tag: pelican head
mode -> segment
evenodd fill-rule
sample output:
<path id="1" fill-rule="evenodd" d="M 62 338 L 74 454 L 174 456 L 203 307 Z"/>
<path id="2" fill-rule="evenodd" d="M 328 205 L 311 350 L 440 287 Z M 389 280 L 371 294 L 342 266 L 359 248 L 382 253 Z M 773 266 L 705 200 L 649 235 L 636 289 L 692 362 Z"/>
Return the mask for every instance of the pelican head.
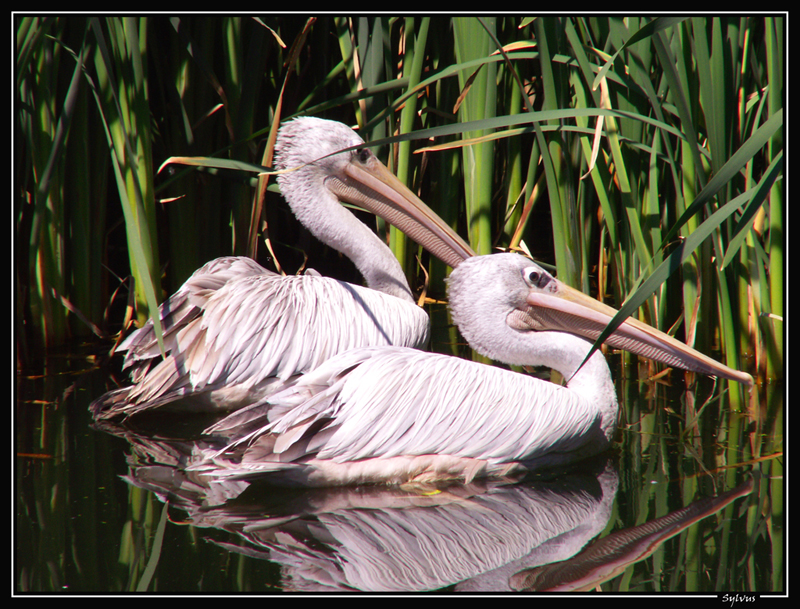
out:
<path id="1" fill-rule="evenodd" d="M 319 192 L 328 192 L 339 201 L 351 203 L 383 218 L 449 265 L 455 268 L 462 260 L 475 255 L 470 247 L 378 160 L 358 134 L 342 123 L 311 117 L 301 117 L 285 123 L 279 131 L 276 146 L 276 166 L 283 172 L 277 177 L 281 190 L 301 222 L 312 229 L 319 214 L 319 209 L 298 209 L 299 203 L 319 199 Z"/>
<path id="2" fill-rule="evenodd" d="M 471 345 L 484 355 L 510 364 L 547 365 L 557 368 L 552 361 L 532 361 L 530 345 L 533 341 L 532 332 L 551 332 L 568 333 L 594 341 L 618 311 L 566 285 L 528 258 L 515 254 L 496 254 L 468 259 L 450 274 L 448 292 L 453 319 Z M 698 352 L 670 336 L 635 319 L 628 318 L 605 340 L 606 344 L 679 368 L 728 379 L 751 385 L 754 381 L 749 374 L 732 369 Z M 531 341 L 514 341 L 521 336 L 531 336 Z"/>

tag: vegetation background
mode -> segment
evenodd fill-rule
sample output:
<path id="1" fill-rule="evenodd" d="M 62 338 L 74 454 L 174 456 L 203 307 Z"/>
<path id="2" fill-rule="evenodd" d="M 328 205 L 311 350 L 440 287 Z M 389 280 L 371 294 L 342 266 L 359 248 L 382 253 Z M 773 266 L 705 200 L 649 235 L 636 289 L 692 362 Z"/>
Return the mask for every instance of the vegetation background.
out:
<path id="1" fill-rule="evenodd" d="M 269 179 L 242 172 L 157 168 L 170 156 L 202 156 L 269 166 L 278 121 L 302 114 L 325 116 L 358 126 L 367 141 L 392 139 L 377 151 L 430 205 L 468 237 L 477 253 L 520 247 L 555 267 L 563 280 L 619 305 L 639 286 L 640 317 L 665 329 L 678 322 L 681 334 L 703 350 L 721 348 L 731 366 L 753 370 L 762 378 L 779 378 L 782 370 L 783 258 L 783 19 L 767 17 L 686 18 L 558 17 L 531 18 L 361 17 L 18 17 L 17 24 L 16 120 L 14 126 L 16 324 L 18 357 L 22 362 L 71 336 L 118 333 L 121 317 L 108 313 L 127 291 L 119 286 L 133 276 L 138 321 L 197 267 L 219 254 L 249 255 L 296 272 L 299 249 L 318 267 L 328 260 L 293 221 Z M 397 230 L 386 235 L 416 286 L 423 284 L 414 249 Z M 428 262 L 431 293 L 440 294 L 443 270 Z"/>

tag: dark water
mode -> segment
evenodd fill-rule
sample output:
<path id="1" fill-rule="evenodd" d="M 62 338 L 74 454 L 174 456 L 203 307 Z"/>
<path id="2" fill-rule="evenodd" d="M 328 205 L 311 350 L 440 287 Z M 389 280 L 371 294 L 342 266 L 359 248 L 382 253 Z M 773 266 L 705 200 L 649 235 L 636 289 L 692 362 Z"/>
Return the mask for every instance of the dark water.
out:
<path id="1" fill-rule="evenodd" d="M 499 591 L 580 587 L 604 592 L 737 594 L 784 593 L 784 526 L 782 428 L 774 424 L 783 417 L 782 390 L 761 388 L 750 415 L 733 415 L 726 397 L 708 400 L 714 384 L 703 382 L 694 397 L 697 425 L 687 424 L 693 395 L 674 387 L 617 378 L 622 414 L 618 451 L 565 472 L 512 484 L 483 483 L 439 489 L 357 489 L 303 493 L 252 485 L 213 488 L 173 467 L 197 448 L 190 429 L 179 421 L 162 421 L 153 429 L 96 430 L 86 407 L 113 384 L 109 369 L 95 368 L 90 358 L 74 354 L 51 357 L 40 371 L 17 375 L 14 423 L 14 589 L 16 593 L 122 593 L 139 590 L 163 593 L 210 593 L 302 591 Z"/>

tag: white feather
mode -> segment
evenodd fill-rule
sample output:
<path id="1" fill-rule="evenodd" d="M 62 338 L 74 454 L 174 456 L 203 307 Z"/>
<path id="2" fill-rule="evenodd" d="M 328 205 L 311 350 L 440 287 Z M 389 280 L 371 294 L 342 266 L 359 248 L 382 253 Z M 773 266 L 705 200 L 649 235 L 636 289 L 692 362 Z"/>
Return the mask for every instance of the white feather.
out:
<path id="1" fill-rule="evenodd" d="M 303 372 L 308 372 L 336 353 L 358 347 L 373 345 L 425 346 L 428 339 L 428 319 L 415 304 L 401 266 L 384 242 L 369 228 L 341 205 L 338 196 L 356 196 L 366 207 L 372 203 L 425 236 L 430 229 L 431 242 L 444 238 L 450 259 L 469 254 L 469 248 L 404 187 L 393 179 L 368 150 L 337 152 L 365 143 L 354 131 L 339 123 L 302 117 L 281 127 L 276 145 L 276 165 L 282 169 L 293 169 L 278 176 L 279 186 L 297 218 L 316 236 L 351 259 L 364 277 L 370 289 L 320 277 L 317 272 L 297 277 L 282 277 L 266 270 L 248 258 L 224 257 L 204 265 L 159 309 L 167 357 L 163 360 L 151 321 L 128 337 L 120 347 L 134 383 L 125 400 L 119 391 L 99 399 L 91 406 L 97 418 L 129 414 L 164 405 L 190 395 L 194 404 L 212 407 L 236 408 L 254 403 Z M 397 211 L 406 201 L 409 208 L 424 208 L 422 217 L 410 211 L 406 217 Z M 359 179 L 365 179 L 367 187 L 359 186 Z"/>
<path id="2" fill-rule="evenodd" d="M 487 356 L 511 363 L 554 368 L 569 380 L 566 387 L 486 364 L 400 347 L 362 347 L 333 357 L 270 398 L 269 423 L 237 440 L 216 454 L 214 462 L 203 466 L 210 475 L 257 477 L 260 463 L 277 481 L 313 485 L 361 484 L 370 482 L 395 483 L 456 478 L 469 481 L 478 476 L 503 476 L 518 468 L 559 465 L 596 454 L 609 447 L 616 423 L 617 403 L 610 371 L 600 351 L 587 358 L 591 342 L 567 331 L 532 330 L 536 324 L 528 312 L 533 294 L 563 294 L 569 290 L 530 260 L 509 253 L 466 259 L 450 276 L 448 293 L 454 320 L 471 345 Z M 587 327 L 581 323 L 602 309 L 578 299 L 563 307 L 569 315 L 558 321 L 560 330 L 565 328 L 564 320 L 584 315 L 572 323 L 578 333 Z M 681 351 L 681 363 L 692 369 L 709 365 L 707 359 L 688 349 Z M 642 347 L 649 354 L 651 342 L 669 344 L 672 340 L 652 329 Z M 264 438 L 274 442 L 273 454 L 263 450 Z M 292 462 L 293 467 L 282 470 L 274 465 L 276 461 Z M 258 458 L 249 447 L 258 445 Z M 723 366 L 713 369 L 730 375 Z M 639 350 L 633 339 L 627 345 Z M 246 475 L 240 464 L 247 461 Z"/>

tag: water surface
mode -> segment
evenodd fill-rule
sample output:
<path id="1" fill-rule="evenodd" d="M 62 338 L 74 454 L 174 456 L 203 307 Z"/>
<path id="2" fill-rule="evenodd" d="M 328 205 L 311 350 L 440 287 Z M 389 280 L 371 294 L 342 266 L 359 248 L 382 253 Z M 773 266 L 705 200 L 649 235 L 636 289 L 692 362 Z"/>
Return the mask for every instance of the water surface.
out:
<path id="1" fill-rule="evenodd" d="M 727 398 L 712 398 L 713 383 L 703 382 L 694 396 L 683 391 L 681 375 L 672 386 L 623 379 L 633 373 L 616 373 L 623 412 L 617 449 L 600 459 L 554 476 L 538 477 L 515 484 L 482 483 L 438 489 L 350 489 L 305 493 L 254 485 L 212 489 L 173 466 L 193 447 L 193 427 L 171 419 L 155 429 L 96 430 L 86 407 L 114 384 L 113 368 L 96 368 L 89 357 L 74 354 L 49 358 L 40 371 L 17 376 L 15 419 L 15 591 L 38 593 L 124 593 L 130 591 L 206 593 L 305 591 L 519 591 L 535 580 L 551 587 L 578 577 L 564 574 L 587 568 L 586 557 L 605 537 L 613 541 L 650 523 L 657 531 L 611 556 L 606 550 L 584 585 L 605 592 L 670 593 L 783 592 L 782 457 L 774 454 L 783 446 L 773 420 L 783 417 L 781 390 L 761 391 L 757 417 L 731 414 Z M 672 531 L 666 517 L 750 483 L 749 491 Z M 695 424 L 686 424 L 692 403 L 699 414 Z M 545 567 L 559 579 L 556 583 L 539 575 Z"/>

